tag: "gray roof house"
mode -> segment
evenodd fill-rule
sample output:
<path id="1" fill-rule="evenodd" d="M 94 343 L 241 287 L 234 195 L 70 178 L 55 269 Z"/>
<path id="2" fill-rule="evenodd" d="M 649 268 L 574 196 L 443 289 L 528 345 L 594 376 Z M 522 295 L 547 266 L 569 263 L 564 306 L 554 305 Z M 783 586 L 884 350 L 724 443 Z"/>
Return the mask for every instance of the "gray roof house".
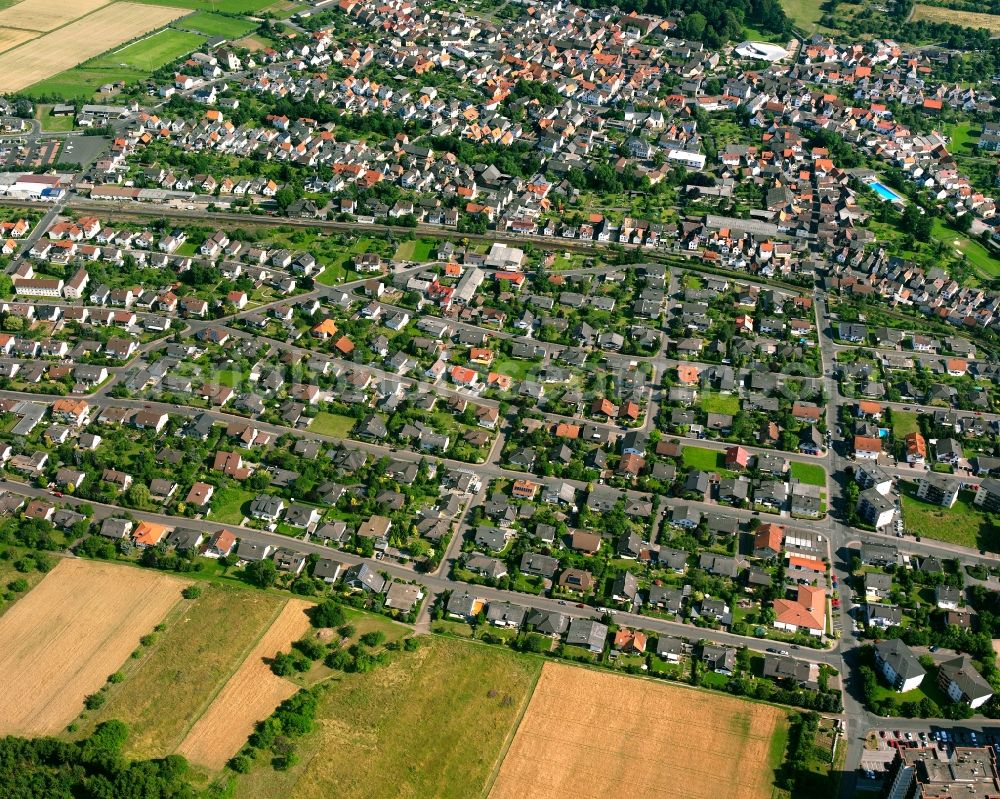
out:
<path id="1" fill-rule="evenodd" d="M 590 619 L 574 618 L 570 624 L 566 640 L 566 645 L 582 646 L 596 655 L 603 651 L 608 633 L 608 626 Z"/>

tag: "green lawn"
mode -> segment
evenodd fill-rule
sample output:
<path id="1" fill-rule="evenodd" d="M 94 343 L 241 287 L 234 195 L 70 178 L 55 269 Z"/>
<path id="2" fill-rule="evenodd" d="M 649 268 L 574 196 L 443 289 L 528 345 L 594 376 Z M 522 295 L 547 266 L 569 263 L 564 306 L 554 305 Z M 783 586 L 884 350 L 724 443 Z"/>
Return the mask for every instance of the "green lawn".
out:
<path id="1" fill-rule="evenodd" d="M 80 68 L 84 70 L 126 68 L 151 72 L 201 47 L 206 40 L 205 36 L 179 30 L 165 29 L 118 50 L 109 52 L 88 62 Z"/>
<path id="2" fill-rule="evenodd" d="M 52 132 L 63 132 L 72 130 L 74 127 L 74 119 L 73 115 L 59 116 L 51 116 L 50 113 L 53 105 L 41 105 L 36 106 L 35 119 L 39 121 L 43 131 Z"/>
<path id="3" fill-rule="evenodd" d="M 948 148 L 952 154 L 963 155 L 975 154 L 975 150 L 982 131 L 980 126 L 968 121 L 945 126 L 944 133 L 952 139 Z"/>
<path id="4" fill-rule="evenodd" d="M 211 511 L 208 516 L 211 520 L 224 524 L 239 524 L 247 514 L 247 505 L 256 496 L 254 492 L 244 490 L 239 488 L 232 487 L 215 491 L 211 503 Z"/>
<path id="5" fill-rule="evenodd" d="M 346 281 L 354 279 L 359 275 L 347 266 L 349 259 L 349 253 L 345 252 L 342 256 L 324 265 L 324 269 L 316 278 L 316 282 L 329 286 L 334 286 Z"/>
<path id="6" fill-rule="evenodd" d="M 212 37 L 218 36 L 233 40 L 245 36 L 255 30 L 258 26 L 254 23 L 247 20 L 203 11 L 199 11 L 194 14 L 180 19 L 173 23 L 173 27 L 180 29 L 192 31 Z"/>
<path id="7" fill-rule="evenodd" d="M 705 471 L 711 471 L 725 467 L 725 456 L 723 451 L 691 446 L 683 446 L 682 457 L 684 465 L 693 468 Z"/>
<path id="8" fill-rule="evenodd" d="M 101 85 L 121 80 L 127 83 L 138 81 L 148 76 L 148 71 L 126 68 L 87 68 L 77 67 L 57 74 L 25 89 L 24 93 L 28 96 L 57 96 L 68 101 L 78 99 L 88 100 L 94 96 Z"/>
<path id="9" fill-rule="evenodd" d="M 400 244 L 394 256 L 394 260 L 401 261 L 407 261 L 426 262 L 432 260 L 432 256 L 436 249 L 436 242 L 428 239 L 411 239 Z"/>
<path id="10" fill-rule="evenodd" d="M 296 741 L 298 763 L 286 772 L 274 772 L 266 761 L 257 763 L 249 774 L 236 776 L 235 799 L 326 799 L 330 797 L 365 797 L 369 799 L 465 799 L 482 796 L 537 682 L 541 661 L 489 646 L 447 638 L 422 638 L 418 652 L 397 654 L 390 665 L 368 674 L 334 675 L 331 687 L 321 695 L 315 731 Z"/>
<path id="11" fill-rule="evenodd" d="M 1000 536 L 996 527 L 989 522 L 986 515 L 973 505 L 974 492 L 961 491 L 955 505 L 949 509 L 926 503 L 916 497 L 916 487 L 913 483 L 901 482 L 901 502 L 904 525 L 907 533 L 972 548 L 1000 552 Z"/>
<path id="12" fill-rule="evenodd" d="M 943 708 L 952 702 L 937 685 L 938 674 L 936 667 L 928 670 L 920 686 L 913 690 L 901 693 L 885 685 L 880 676 L 877 689 L 873 698 L 874 700 L 891 699 L 898 705 L 908 702 L 920 702 L 927 697 Z"/>
<path id="13" fill-rule="evenodd" d="M 791 477 L 799 480 L 803 483 L 823 487 L 825 488 L 827 475 L 825 470 L 821 465 L 815 464 L 792 461 L 790 464 L 790 469 Z"/>
<path id="14" fill-rule="evenodd" d="M 996 258 L 979 242 L 964 235 L 945 225 L 941 219 L 937 218 L 933 222 L 932 234 L 956 252 L 966 257 L 971 265 L 985 276 L 991 278 L 1000 276 L 1000 259 Z"/>
<path id="15" fill-rule="evenodd" d="M 910 411 L 902 411 L 893 409 L 891 414 L 893 435 L 897 439 L 901 439 L 911 433 L 920 431 L 918 420 L 918 413 Z"/>
<path id="16" fill-rule="evenodd" d="M 695 290 L 703 289 L 703 281 L 696 275 L 689 273 L 685 273 L 682 281 L 684 288 Z"/>
<path id="17" fill-rule="evenodd" d="M 730 395 L 709 393 L 701 394 L 699 401 L 700 408 L 707 413 L 713 413 L 726 414 L 734 416 L 739 413 L 740 407 L 740 402 L 738 397 L 734 395 Z"/>
<path id="18" fill-rule="evenodd" d="M 537 365 L 533 362 L 520 359 L 508 358 L 496 358 L 492 366 L 491 370 L 508 376 L 515 380 L 524 380 L 532 368 Z"/>
<path id="19" fill-rule="evenodd" d="M 816 0 L 781 0 L 781 4 L 786 14 L 794 24 L 808 32 L 814 31 L 822 14 L 822 4 Z"/>
<path id="20" fill-rule="evenodd" d="M 313 420 L 309 427 L 310 431 L 324 435 L 341 438 L 348 438 L 356 420 L 352 417 L 326 412 L 320 412 Z"/>

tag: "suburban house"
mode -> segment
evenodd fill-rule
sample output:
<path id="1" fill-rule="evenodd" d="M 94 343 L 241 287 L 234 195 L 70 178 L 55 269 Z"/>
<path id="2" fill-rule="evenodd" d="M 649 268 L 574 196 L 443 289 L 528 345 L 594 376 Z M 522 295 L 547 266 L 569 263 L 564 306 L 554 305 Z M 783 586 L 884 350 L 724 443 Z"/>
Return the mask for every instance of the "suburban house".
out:
<path id="1" fill-rule="evenodd" d="M 898 692 L 908 692 L 918 687 L 926 674 L 918 659 L 904 642 L 898 639 L 887 639 L 875 643 L 875 663 L 888 684 Z"/>
<path id="2" fill-rule="evenodd" d="M 993 695 L 993 690 L 991 686 L 973 666 L 971 659 L 967 654 L 941 663 L 939 667 L 938 685 L 953 701 L 965 704 L 973 709 L 977 709 L 986 703 Z"/>
<path id="3" fill-rule="evenodd" d="M 803 632 L 818 637 L 824 634 L 826 623 L 826 594 L 822 588 L 809 585 L 798 585 L 796 600 L 781 598 L 774 600 L 773 605 L 775 615 L 774 628 L 792 632 Z"/>

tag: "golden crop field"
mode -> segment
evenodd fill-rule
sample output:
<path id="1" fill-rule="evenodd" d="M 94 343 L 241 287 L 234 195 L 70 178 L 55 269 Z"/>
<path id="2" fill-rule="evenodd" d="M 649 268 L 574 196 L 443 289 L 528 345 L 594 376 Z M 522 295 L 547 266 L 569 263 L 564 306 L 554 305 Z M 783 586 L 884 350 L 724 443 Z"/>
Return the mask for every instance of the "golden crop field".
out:
<path id="1" fill-rule="evenodd" d="M 140 638 L 151 631 L 181 597 L 181 591 L 188 582 L 168 575 L 114 564 L 65 558 L 29 593 L 0 618 L 0 672 L 5 690 L 0 691 L 0 734 L 49 735 L 59 732 L 80 712 L 86 696 L 98 690 L 139 644 Z"/>
<path id="2" fill-rule="evenodd" d="M 291 643 L 301 637 L 310 626 L 305 611 L 312 603 L 291 599 L 239 668 L 224 686 L 201 718 L 196 722 L 178 748 L 177 752 L 184 755 L 192 762 L 213 769 L 221 769 L 246 741 L 253 730 L 254 724 L 270 715 L 279 703 L 293 695 L 298 690 L 293 683 L 273 674 L 265 659 L 289 649 Z"/>
<path id="3" fill-rule="evenodd" d="M 994 34 L 1000 33 L 1000 16 L 984 13 L 964 11 L 947 8 L 919 4 L 914 7 L 912 20 L 917 21 L 923 19 L 933 22 L 944 22 L 972 28 L 985 28 Z"/>
<path id="4" fill-rule="evenodd" d="M 12 28 L 33 31 L 50 31 L 88 14 L 108 4 L 111 0 L 21 0 L 15 4 L 0 11 L 0 28 Z"/>
<path id="5" fill-rule="evenodd" d="M 184 9 L 124 2 L 116 2 L 0 55 L 0 92 L 15 92 L 72 67 L 120 44 L 162 27 L 177 18 L 191 12 Z"/>
<path id="6" fill-rule="evenodd" d="M 0 53 L 17 46 L 40 35 L 35 31 L 10 28 L 0 28 Z"/>
<path id="7" fill-rule="evenodd" d="M 636 799 L 682 796 L 686 799 L 771 799 L 775 770 L 784 755 L 771 742 L 787 723 L 786 714 L 779 708 L 743 701 L 729 696 L 559 664 L 547 663 L 490 793 L 490 799 L 603 799 L 610 796 L 627 796 Z"/>

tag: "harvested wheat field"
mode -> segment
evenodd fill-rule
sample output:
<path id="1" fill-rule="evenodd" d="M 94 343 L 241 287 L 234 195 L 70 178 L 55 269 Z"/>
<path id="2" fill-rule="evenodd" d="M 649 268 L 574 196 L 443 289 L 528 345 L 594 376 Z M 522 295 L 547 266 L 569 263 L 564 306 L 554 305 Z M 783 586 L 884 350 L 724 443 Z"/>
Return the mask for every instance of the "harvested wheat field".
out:
<path id="1" fill-rule="evenodd" d="M 212 769 L 221 769 L 246 741 L 256 722 L 267 717 L 281 701 L 293 695 L 298 690 L 294 684 L 273 674 L 264 659 L 272 657 L 280 651 L 287 651 L 291 643 L 301 637 L 310 626 L 305 611 L 312 603 L 290 599 L 273 623 L 238 669 L 223 687 L 201 718 L 197 721 L 176 750 L 193 762 Z"/>
<path id="2" fill-rule="evenodd" d="M 5 688 L 0 694 L 0 734 L 14 733 L 27 736 L 51 735 L 62 730 L 80 711 L 85 697 L 99 689 L 139 644 L 139 639 L 151 631 L 181 597 L 181 589 L 190 583 L 164 574 L 101 562 L 69 559 L 62 560 L 35 588 L 0 619 L 0 674 Z"/>
<path id="3" fill-rule="evenodd" d="M 98 55 L 117 45 L 164 26 L 173 20 L 190 12 L 184 9 L 120 2 L 104 7 L 89 15 L 0 55 L 0 92 L 14 92 L 22 89 Z"/>
<path id="4" fill-rule="evenodd" d="M 33 31 L 8 28 L 0 28 L 0 52 L 7 50 L 34 38 L 40 34 Z"/>
<path id="5" fill-rule="evenodd" d="M 784 754 L 771 745 L 777 731 L 784 732 L 786 717 L 779 708 L 742 701 L 732 697 L 575 667 L 549 663 L 544 666 L 540 680 L 489 795 L 491 799 L 602 799 L 609 796 L 627 796 L 637 799 L 682 795 L 686 799 L 771 799 L 775 762 Z"/>
<path id="6" fill-rule="evenodd" d="M 1000 33 L 1000 16 L 991 14 L 958 10 L 947 8 L 919 4 L 914 7 L 912 21 L 927 20 L 933 22 L 943 22 L 973 28 L 985 28 L 994 34 Z"/>
<path id="7" fill-rule="evenodd" d="M 21 0 L 15 4 L 0 11 L 0 27 L 5 27 L 38 31 L 50 31 L 88 14 L 108 4 L 111 0 Z"/>
<path id="8" fill-rule="evenodd" d="M 89 736 L 98 723 L 112 719 L 121 720 L 128 725 L 130 734 L 124 750 L 126 756 L 140 759 L 163 757 L 173 752 L 270 626 L 284 606 L 284 598 L 267 592 L 239 589 L 230 586 L 206 584 L 200 597 L 190 602 L 185 601 L 169 619 L 166 630 L 158 636 L 155 645 L 143 650 L 143 658 L 126 664 L 124 682 L 109 687 L 106 703 L 77 726 L 80 737 Z"/>

